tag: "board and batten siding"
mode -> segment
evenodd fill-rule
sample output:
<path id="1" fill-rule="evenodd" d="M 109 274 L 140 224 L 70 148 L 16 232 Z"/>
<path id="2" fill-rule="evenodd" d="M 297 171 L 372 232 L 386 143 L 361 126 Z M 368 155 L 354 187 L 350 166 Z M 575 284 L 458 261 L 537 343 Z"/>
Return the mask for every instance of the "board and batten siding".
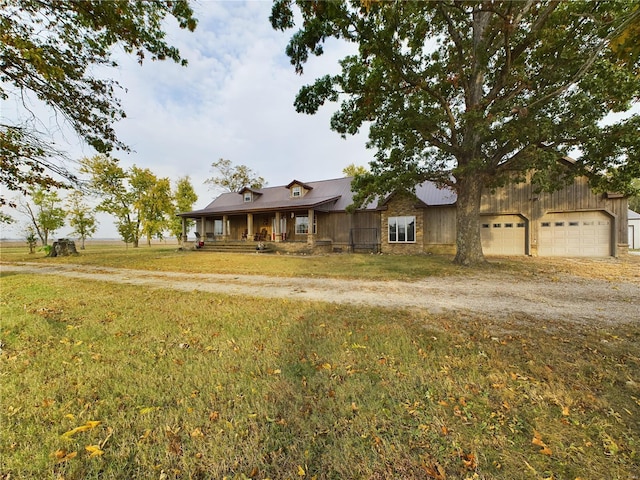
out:
<path id="1" fill-rule="evenodd" d="M 357 211 L 352 214 L 345 212 L 326 213 L 320 212 L 316 212 L 318 240 L 330 240 L 334 246 L 343 247 L 348 247 L 350 240 L 350 233 L 352 229 L 377 229 L 378 240 L 380 236 L 380 213 L 376 211 Z"/>
<path id="2" fill-rule="evenodd" d="M 424 217 L 425 233 L 424 242 L 426 251 L 431 251 L 435 253 L 452 253 L 455 251 L 456 235 L 456 210 L 455 206 L 448 206 L 444 207 L 431 207 L 424 210 Z"/>
<path id="3" fill-rule="evenodd" d="M 481 215 L 486 219 L 499 216 L 512 215 L 526 222 L 525 254 L 537 256 L 541 222 L 553 214 L 575 212 L 593 212 L 604 215 L 610 219 L 611 231 L 611 256 L 626 252 L 628 240 L 627 202 L 618 196 L 596 193 L 589 187 L 587 178 L 576 178 L 574 182 L 566 187 L 553 193 L 535 192 L 529 177 L 527 182 L 506 185 L 493 191 L 486 189 L 481 198 Z M 425 231 L 424 240 L 424 250 L 431 252 L 455 252 L 456 213 L 455 206 L 442 206 L 423 209 Z"/>
<path id="4" fill-rule="evenodd" d="M 628 232 L 627 225 L 627 202 L 618 196 L 596 193 L 589 187 L 586 177 L 577 177 L 573 183 L 557 191 L 551 193 L 543 192 L 536 193 L 530 181 L 516 184 L 509 184 L 494 191 L 487 190 L 482 194 L 481 215 L 495 215 L 514 214 L 521 215 L 528 223 L 528 234 L 529 254 L 537 256 L 540 233 L 540 225 L 544 215 L 573 212 L 601 212 L 611 219 L 611 242 L 612 248 L 611 255 L 617 255 L 620 249 L 626 249 Z"/>

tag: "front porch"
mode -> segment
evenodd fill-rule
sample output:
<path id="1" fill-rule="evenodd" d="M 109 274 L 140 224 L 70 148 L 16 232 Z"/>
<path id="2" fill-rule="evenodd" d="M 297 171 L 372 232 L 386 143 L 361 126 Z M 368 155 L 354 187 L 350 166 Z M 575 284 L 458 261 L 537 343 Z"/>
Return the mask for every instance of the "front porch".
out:
<path id="1" fill-rule="evenodd" d="M 201 241 L 206 243 L 217 242 L 230 243 L 237 242 L 268 242 L 277 244 L 284 243 L 302 243 L 314 247 L 316 240 L 316 233 L 315 213 L 313 209 L 303 211 L 251 213 L 239 215 L 226 215 L 191 217 L 195 222 L 195 230 Z M 187 242 L 187 217 L 182 217 L 183 240 Z"/>

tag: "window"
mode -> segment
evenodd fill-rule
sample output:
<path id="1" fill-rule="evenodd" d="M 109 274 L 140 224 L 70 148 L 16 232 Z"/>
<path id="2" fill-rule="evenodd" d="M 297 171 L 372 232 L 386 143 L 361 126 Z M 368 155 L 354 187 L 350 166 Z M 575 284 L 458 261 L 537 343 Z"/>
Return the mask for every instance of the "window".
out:
<path id="1" fill-rule="evenodd" d="M 493 226 L 493 228 L 501 228 L 501 224 L 499 223 L 494 223 Z"/>
<path id="2" fill-rule="evenodd" d="M 406 216 L 404 217 L 389 217 L 388 222 L 388 241 L 391 243 L 404 243 L 415 242 L 415 216 Z"/>
<path id="3" fill-rule="evenodd" d="M 490 228 L 490 224 L 486 223 L 483 223 L 482 226 L 483 229 L 487 229 Z"/>
<path id="4" fill-rule="evenodd" d="M 245 192 L 244 195 L 244 202 L 247 203 L 252 201 L 252 196 L 251 192 Z"/>
<path id="5" fill-rule="evenodd" d="M 575 221 L 570 221 L 568 226 L 575 227 L 579 226 L 579 222 Z"/>
<path id="6" fill-rule="evenodd" d="M 550 227 L 550 222 L 542 222 L 541 225 L 543 227 Z"/>
<path id="7" fill-rule="evenodd" d="M 298 234 L 308 234 L 309 232 L 309 225 L 308 216 L 296 216 L 295 233 Z"/>
<path id="8" fill-rule="evenodd" d="M 292 197 L 300 197 L 302 194 L 302 190 L 300 186 L 294 186 L 291 191 L 292 193 Z"/>
<path id="9" fill-rule="evenodd" d="M 214 221 L 214 235 L 219 236 L 223 235 L 223 221 L 218 219 L 217 219 L 215 220 Z"/>
<path id="10" fill-rule="evenodd" d="M 504 226 L 506 228 L 513 228 L 513 223 L 505 223 Z"/>
<path id="11" fill-rule="evenodd" d="M 520 222 L 518 223 L 517 224 L 517 228 L 523 228 L 525 227 L 525 223 L 524 222 Z"/>
<path id="12" fill-rule="evenodd" d="M 564 226 L 564 222 L 555 222 L 555 226 L 558 227 L 562 227 Z"/>

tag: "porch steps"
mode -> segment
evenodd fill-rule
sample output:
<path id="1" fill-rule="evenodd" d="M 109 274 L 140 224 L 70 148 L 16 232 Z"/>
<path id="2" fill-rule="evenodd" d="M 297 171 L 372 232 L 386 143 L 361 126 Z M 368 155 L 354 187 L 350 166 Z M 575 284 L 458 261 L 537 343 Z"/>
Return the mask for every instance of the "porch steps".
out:
<path id="1" fill-rule="evenodd" d="M 264 249 L 259 251 L 255 249 L 258 245 L 258 242 L 245 241 L 243 242 L 205 242 L 205 246 L 197 250 L 201 251 L 227 253 L 273 253 L 275 250 L 271 243 L 263 242 Z"/>

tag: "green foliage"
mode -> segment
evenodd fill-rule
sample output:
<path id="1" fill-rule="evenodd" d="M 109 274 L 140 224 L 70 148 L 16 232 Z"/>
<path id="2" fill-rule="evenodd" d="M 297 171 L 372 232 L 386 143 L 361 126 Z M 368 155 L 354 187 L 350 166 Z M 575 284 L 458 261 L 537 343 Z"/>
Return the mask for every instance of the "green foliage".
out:
<path id="1" fill-rule="evenodd" d="M 81 249 L 85 250 L 85 242 L 86 238 L 90 238 L 97 230 L 98 223 L 93 209 L 85 203 L 85 194 L 81 191 L 76 189 L 67 199 L 67 215 L 70 225 L 73 229 L 72 233 L 78 235 L 81 241 Z"/>
<path id="2" fill-rule="evenodd" d="M 183 219 L 177 216 L 178 213 L 191 211 L 198 198 L 192 184 L 189 176 L 178 179 L 175 186 L 175 190 L 173 194 L 173 211 L 169 223 L 169 229 L 172 235 L 181 243 L 183 231 L 182 226 Z M 193 220 L 185 219 L 187 232 L 195 223 Z"/>
<path id="3" fill-rule="evenodd" d="M 81 160 L 81 172 L 90 175 L 90 188 L 101 198 L 97 210 L 113 215 L 116 220 L 115 225 L 125 244 L 133 243 L 136 247 L 139 240 L 139 220 L 136 216 L 133 207 L 135 199 L 134 195 L 128 188 L 127 182 L 128 174 L 118 165 L 118 160 L 104 155 L 97 155 L 91 158 L 85 158 Z"/>
<path id="4" fill-rule="evenodd" d="M 134 166 L 129 170 L 129 185 L 135 198 L 133 206 L 137 213 L 141 228 L 141 233 L 147 237 L 148 246 L 153 238 L 162 238 L 162 233 L 168 226 L 168 216 L 173 210 L 170 182 L 168 178 L 158 178 L 148 169 L 141 169 Z"/>
<path id="5" fill-rule="evenodd" d="M 35 229 L 31 226 L 27 227 L 24 233 L 25 235 L 25 239 L 29 248 L 29 254 L 34 254 L 35 252 L 35 248 L 37 244 L 37 238 Z"/>
<path id="6" fill-rule="evenodd" d="M 48 191 L 42 188 L 30 188 L 28 192 L 32 203 L 25 200 L 20 206 L 19 210 L 28 217 L 34 229 L 41 241 L 43 247 L 47 247 L 50 236 L 54 234 L 56 230 L 64 226 L 66 215 L 64 209 L 60 205 L 61 201 L 56 191 Z"/>
<path id="7" fill-rule="evenodd" d="M 212 177 L 204 181 L 214 187 L 219 187 L 228 192 L 236 192 L 240 190 L 244 187 L 248 187 L 254 189 L 259 189 L 266 185 L 265 179 L 254 172 L 248 167 L 244 165 L 234 166 L 229 159 L 220 158 L 218 161 L 212 163 L 212 169 L 218 176 Z"/>
<path id="8" fill-rule="evenodd" d="M 638 40 L 640 37 L 640 5 L 636 5 L 634 13 L 620 33 L 611 40 L 611 49 L 619 60 L 620 64 L 635 71 L 636 74 L 640 75 L 640 43 Z"/>
<path id="9" fill-rule="evenodd" d="M 85 173 L 90 175 L 90 186 L 101 199 L 98 210 L 111 214 L 116 218 L 116 228 L 125 243 L 133 243 L 134 247 L 138 246 L 141 235 L 146 235 L 149 242 L 154 237 L 161 236 L 167 225 L 167 216 L 173 212 L 173 208 L 169 181 L 166 177 L 158 179 L 149 169 L 142 169 L 135 166 L 126 171 L 120 167 L 117 159 L 102 155 L 98 155 L 91 158 L 86 158 L 81 161 L 81 172 Z"/>
<path id="10" fill-rule="evenodd" d="M 61 116 L 91 146 L 101 153 L 128 147 L 118 140 L 112 125 L 125 116 L 115 92 L 121 87 L 115 80 L 97 78 L 93 73 L 97 67 L 118 67 L 111 55 L 116 45 L 135 55 L 141 65 L 148 53 L 152 60 L 171 60 L 182 65 L 187 63 L 176 48 L 167 43 L 163 29 L 166 17 L 174 17 L 180 27 L 193 31 L 197 25 L 187 1 L 155 2 L 119 1 L 89 2 L 62 1 L 58 2 L 44 2 L 37 0 L 4 0 L 0 12 L 0 30 L 2 37 L 0 44 L 0 99 L 16 98 L 18 105 L 21 99 L 31 94 Z M 57 160 L 52 160 L 53 144 L 37 128 L 38 121 L 26 107 L 25 117 L 13 121 L 3 116 L 0 122 L 1 168 L 0 181 L 11 190 L 25 190 L 29 186 L 43 187 L 60 186 L 76 178 Z"/>
<path id="11" fill-rule="evenodd" d="M 358 45 L 358 53 L 341 60 L 342 73 L 320 78 L 300 91 L 294 104 L 299 112 L 314 113 L 327 101 L 341 101 L 339 110 L 332 117 L 331 128 L 343 135 L 356 134 L 363 125 L 370 125 L 369 146 L 377 151 L 369 173 L 356 179 L 356 206 L 398 189 L 410 189 L 429 179 L 458 193 L 458 263 L 483 262 L 478 222 L 480 191 L 522 178 L 529 169 L 543 173 L 536 175 L 540 189 L 551 190 L 570 182 L 575 175 L 587 175 L 595 188 L 627 192 L 630 179 L 640 175 L 639 115 L 607 126 L 602 121 L 610 112 L 626 112 L 640 94 L 640 78 L 630 69 L 621 67 L 611 48 L 611 42 L 637 21 L 638 11 L 634 2 L 509 2 L 392 2 L 358 1 L 316 2 L 276 0 L 272 9 L 272 27 L 282 30 L 294 28 L 294 4 L 299 9 L 302 20 L 286 51 L 299 74 L 311 55 L 321 55 L 327 38 L 336 37 Z M 572 168 L 557 167 L 558 160 L 577 148 L 585 152 Z"/>
<path id="12" fill-rule="evenodd" d="M 0 212 L 0 223 L 5 224 L 10 224 L 15 222 L 15 219 L 9 215 L 4 213 L 5 212 Z"/>
<path id="13" fill-rule="evenodd" d="M 636 189 L 636 193 L 634 195 L 630 196 L 628 201 L 629 203 L 629 209 L 630 209 L 640 214 L 640 178 L 637 178 L 632 181 L 632 186 Z"/>
<path id="14" fill-rule="evenodd" d="M 364 175 L 369 172 L 368 171 L 366 167 L 360 165 L 350 164 L 342 170 L 343 174 L 348 177 L 354 177 Z"/>

